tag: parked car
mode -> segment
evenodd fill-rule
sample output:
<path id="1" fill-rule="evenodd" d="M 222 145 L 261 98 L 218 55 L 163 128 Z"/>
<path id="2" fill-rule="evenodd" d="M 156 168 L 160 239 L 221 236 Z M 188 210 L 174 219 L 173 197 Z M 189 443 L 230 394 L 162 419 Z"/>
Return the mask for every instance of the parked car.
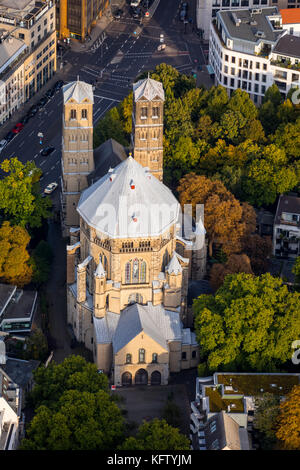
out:
<path id="1" fill-rule="evenodd" d="M 7 143 L 7 140 L 3 139 L 0 141 L 0 152 L 3 150 Z"/>
<path id="2" fill-rule="evenodd" d="M 53 182 L 49 184 L 48 185 L 44 190 L 45 195 L 46 194 L 50 194 L 58 187 L 58 183 L 54 182 Z"/>
<path id="3" fill-rule="evenodd" d="M 119 9 L 117 9 L 114 13 L 113 15 L 115 19 L 120 19 L 123 14 L 123 10 Z"/>
<path id="4" fill-rule="evenodd" d="M 138 8 L 133 9 L 132 16 L 135 18 L 140 18 L 141 16 L 141 8 L 138 7 Z"/>
<path id="5" fill-rule="evenodd" d="M 23 130 L 24 126 L 23 124 L 19 122 L 19 123 L 16 124 L 12 131 L 14 134 L 18 134 L 19 133 Z"/>
<path id="6" fill-rule="evenodd" d="M 19 121 L 24 125 L 28 122 L 30 118 L 29 114 L 27 114 Z"/>
<path id="7" fill-rule="evenodd" d="M 46 147 L 40 151 L 40 154 L 43 156 L 47 156 L 54 152 L 55 148 L 53 146 L 49 146 L 47 147 Z"/>
<path id="8" fill-rule="evenodd" d="M 35 105 L 33 105 L 30 109 L 28 113 L 29 118 L 30 117 L 33 117 L 38 111 L 38 107 Z"/>
<path id="9" fill-rule="evenodd" d="M 60 80 L 56 82 L 54 86 L 54 89 L 57 91 L 61 89 L 64 84 L 65 83 L 61 80 Z"/>
<path id="10" fill-rule="evenodd" d="M 45 96 L 49 98 L 49 99 L 54 96 L 55 92 L 55 90 L 53 89 L 49 89 L 45 94 Z"/>
<path id="11" fill-rule="evenodd" d="M 180 20 L 183 21 L 186 19 L 186 15 L 187 11 L 184 9 L 183 8 L 180 12 Z"/>
<path id="12" fill-rule="evenodd" d="M 7 144 L 9 142 L 14 138 L 15 134 L 11 131 L 10 132 L 9 131 L 5 137 L 6 142 L 7 140 Z"/>
<path id="13" fill-rule="evenodd" d="M 44 105 L 48 102 L 48 98 L 45 96 L 46 97 L 42 97 L 38 103 L 37 106 L 40 107 L 46 106 Z"/>
<path id="14" fill-rule="evenodd" d="M 187 2 L 183 2 L 181 7 L 182 9 L 187 11 L 188 9 L 188 3 Z"/>

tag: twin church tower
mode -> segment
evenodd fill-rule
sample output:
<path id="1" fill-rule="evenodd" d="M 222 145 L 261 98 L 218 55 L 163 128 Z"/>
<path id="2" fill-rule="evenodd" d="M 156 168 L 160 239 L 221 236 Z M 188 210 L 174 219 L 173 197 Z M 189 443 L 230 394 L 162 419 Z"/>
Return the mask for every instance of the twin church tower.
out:
<path id="1" fill-rule="evenodd" d="M 94 102 L 92 86 L 80 80 L 64 85 L 63 92 L 64 109 L 63 114 L 62 161 L 62 219 L 64 236 L 68 236 L 70 228 L 79 225 L 79 216 L 77 208 L 81 192 L 89 186 L 89 177 L 95 170 L 95 165 L 93 143 L 93 106 Z M 131 144 L 135 160 L 145 167 L 162 182 L 163 176 L 163 117 L 164 91 L 161 83 L 148 78 L 133 85 L 133 107 L 132 120 L 133 128 L 131 138 Z"/>

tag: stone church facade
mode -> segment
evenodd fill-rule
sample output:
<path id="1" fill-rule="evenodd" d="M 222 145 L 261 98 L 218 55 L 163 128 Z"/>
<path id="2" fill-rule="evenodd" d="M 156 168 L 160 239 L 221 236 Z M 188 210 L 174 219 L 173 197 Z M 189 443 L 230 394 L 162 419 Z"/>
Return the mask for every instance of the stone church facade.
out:
<path id="1" fill-rule="evenodd" d="M 70 243 L 67 247 L 67 284 L 68 322 L 72 327 L 77 339 L 93 352 L 94 360 L 100 370 L 112 375 L 113 383 L 118 386 L 136 384 L 168 384 L 169 373 L 196 366 L 199 360 L 199 350 L 194 333 L 186 325 L 188 280 L 192 278 L 202 279 L 205 274 L 206 256 L 205 231 L 202 218 L 197 221 L 195 229 L 186 236 L 181 233 L 180 205 L 169 189 L 162 183 L 163 169 L 163 153 L 162 149 L 164 92 L 161 83 L 148 78 L 134 84 L 133 129 L 132 138 L 133 156 L 114 141 L 106 142 L 93 152 L 88 152 L 86 172 L 81 171 L 80 161 L 84 152 L 79 145 L 77 153 L 73 151 L 74 171 L 68 171 L 69 147 L 63 153 L 63 192 L 68 193 L 69 180 L 78 178 L 78 187 L 73 186 L 75 194 L 65 194 L 64 231 L 68 230 Z M 65 107 L 64 116 L 81 116 L 82 107 L 87 107 L 87 116 L 92 115 L 93 96 L 90 86 L 79 81 L 65 86 L 63 90 Z M 77 143 L 82 132 L 92 135 L 91 124 L 88 119 L 81 125 L 77 123 Z M 67 138 L 69 125 L 64 123 L 64 145 Z M 77 215 L 72 211 L 77 197 Z"/>

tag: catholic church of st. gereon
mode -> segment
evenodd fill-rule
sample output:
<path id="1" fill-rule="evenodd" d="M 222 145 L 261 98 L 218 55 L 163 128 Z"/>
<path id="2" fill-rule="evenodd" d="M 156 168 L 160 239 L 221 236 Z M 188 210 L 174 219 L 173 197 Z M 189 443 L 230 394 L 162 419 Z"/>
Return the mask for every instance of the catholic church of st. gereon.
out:
<path id="1" fill-rule="evenodd" d="M 187 325 L 187 292 L 190 279 L 203 279 L 206 267 L 206 247 L 203 215 L 186 234 L 182 234 L 182 219 L 180 205 L 168 187 L 163 184 L 163 118 L 165 97 L 162 84 L 148 77 L 133 84 L 132 136 L 130 149 L 126 149 L 112 138 L 93 150 L 93 86 L 79 80 L 69 83 L 63 87 L 63 115 L 61 205 L 63 235 L 71 240 L 67 248 L 67 319 L 77 339 L 93 352 L 94 361 L 99 370 L 111 375 L 112 383 L 118 386 L 167 384 L 170 373 L 197 366 L 199 359 L 199 349 L 195 335 Z"/>

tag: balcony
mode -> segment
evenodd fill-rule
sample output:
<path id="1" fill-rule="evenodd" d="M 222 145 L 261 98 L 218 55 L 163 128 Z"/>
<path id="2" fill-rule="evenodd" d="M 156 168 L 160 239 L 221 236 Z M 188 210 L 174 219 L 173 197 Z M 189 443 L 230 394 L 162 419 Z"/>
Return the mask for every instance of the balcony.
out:
<path id="1" fill-rule="evenodd" d="M 288 69 L 296 70 L 300 72 L 300 63 L 298 64 L 292 64 L 290 60 L 283 61 L 275 60 L 271 60 L 271 65 L 277 66 Z"/>

